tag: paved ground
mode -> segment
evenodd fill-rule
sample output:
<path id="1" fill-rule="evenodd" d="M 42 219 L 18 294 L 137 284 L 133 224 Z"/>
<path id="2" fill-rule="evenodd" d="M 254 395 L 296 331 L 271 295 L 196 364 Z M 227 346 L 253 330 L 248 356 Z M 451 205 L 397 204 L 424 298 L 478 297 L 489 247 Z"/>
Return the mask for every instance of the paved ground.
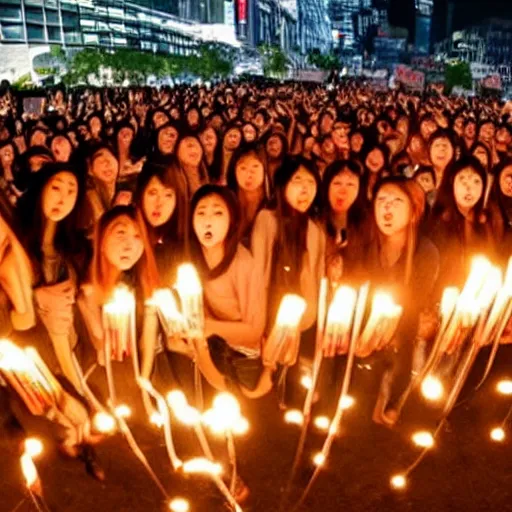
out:
<path id="1" fill-rule="evenodd" d="M 343 438 L 337 442 L 325 471 L 317 482 L 302 510 L 327 512 L 344 510 L 353 511 L 512 511 L 512 469 L 510 443 L 496 444 L 489 441 L 489 428 L 504 419 L 511 401 L 496 394 L 493 389 L 499 377 L 512 376 L 512 351 L 505 347 L 501 352 L 494 370 L 484 388 L 474 396 L 470 382 L 464 393 L 470 398 L 454 411 L 434 450 L 413 473 L 407 491 L 398 494 L 389 490 L 388 482 L 390 475 L 411 463 L 419 452 L 408 439 L 415 421 L 407 418 L 393 431 L 371 423 L 368 411 L 357 402 L 346 418 Z M 49 508 L 54 512 L 156 512 L 165 510 L 165 503 L 159 491 L 131 453 L 122 437 L 115 436 L 100 446 L 98 451 L 108 475 L 108 482 L 101 484 L 86 476 L 80 463 L 64 459 L 48 446 L 44 457 L 38 464 Z M 251 433 L 237 443 L 241 473 L 253 492 L 244 510 L 251 512 L 272 512 L 278 510 L 281 491 L 287 479 L 299 433 L 297 428 L 284 424 L 274 396 L 270 396 L 242 407 L 251 422 Z M 138 425 L 135 418 L 131 423 L 137 440 L 170 494 L 189 497 L 194 512 L 225 511 L 222 499 L 214 487 L 201 478 L 185 479 L 172 473 L 160 433 L 143 425 Z M 17 456 L 19 431 L 4 427 L 0 432 L 0 512 L 35 510 L 25 498 Z M 185 457 L 184 447 L 188 447 L 189 454 L 198 453 L 194 438 L 184 429 L 176 432 L 178 448 Z M 298 476 L 295 493 L 305 485 L 309 472 L 306 466 Z M 312 453 L 323 439 L 313 435 L 308 442 L 308 454 Z M 481 356 L 472 375 L 472 383 L 480 375 L 485 362 Z M 223 446 L 219 443 L 213 449 L 223 457 Z M 358 388 L 352 392 L 358 398 Z"/>

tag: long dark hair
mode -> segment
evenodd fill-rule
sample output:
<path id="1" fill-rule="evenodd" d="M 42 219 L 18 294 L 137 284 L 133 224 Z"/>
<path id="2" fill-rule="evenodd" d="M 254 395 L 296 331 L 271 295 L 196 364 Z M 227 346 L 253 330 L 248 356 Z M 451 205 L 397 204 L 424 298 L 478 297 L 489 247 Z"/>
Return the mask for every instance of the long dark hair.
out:
<path id="1" fill-rule="evenodd" d="M 84 181 L 70 163 L 51 163 L 43 166 L 40 171 L 32 175 L 29 187 L 17 203 L 17 212 L 23 234 L 23 241 L 29 255 L 41 264 L 42 259 L 42 240 L 45 224 L 45 219 L 42 209 L 43 192 L 50 179 L 60 172 L 69 172 L 77 178 L 77 199 L 75 205 L 70 214 L 58 223 L 54 241 L 54 246 L 57 252 L 66 259 L 75 257 L 84 247 L 84 239 L 83 234 L 79 232 L 80 220 L 85 189 Z"/>
<path id="2" fill-rule="evenodd" d="M 190 207 L 190 245 L 192 257 L 196 263 L 200 274 L 208 279 L 214 279 L 220 276 L 228 269 L 232 262 L 237 251 L 239 240 L 239 231 L 238 227 L 239 217 L 239 207 L 236 197 L 231 190 L 225 187 L 211 184 L 207 184 L 199 188 L 193 196 Z M 224 244 L 224 257 L 220 264 L 213 269 L 209 269 L 203 254 L 200 243 L 193 227 L 193 222 L 194 214 L 199 202 L 204 198 L 213 195 L 217 195 L 224 201 L 228 209 L 230 216 L 230 222 L 228 232 Z"/>
<path id="3" fill-rule="evenodd" d="M 321 214 L 321 183 L 319 175 L 314 166 L 307 160 L 302 157 L 287 159 L 275 174 L 275 190 L 274 207 L 278 228 L 278 234 L 273 253 L 273 281 L 288 286 L 291 290 L 300 286 L 300 277 L 304 256 L 307 252 L 307 237 L 309 220 Z M 300 167 L 305 168 L 315 179 L 317 187 L 316 195 L 307 213 L 302 213 L 295 210 L 290 206 L 285 196 L 286 187 Z"/>
<path id="4" fill-rule="evenodd" d="M 244 157 L 250 154 L 254 154 L 258 160 L 260 160 L 264 169 L 264 182 L 263 184 L 265 196 L 268 197 L 269 187 L 268 176 L 266 172 L 264 159 L 261 156 L 259 145 L 255 143 L 250 143 L 242 142 L 240 146 L 235 150 L 230 160 L 227 172 L 227 185 L 233 192 L 238 193 L 239 187 L 236 177 L 236 167 L 239 161 Z"/>
<path id="5" fill-rule="evenodd" d="M 472 211 L 473 213 L 473 220 L 477 222 L 483 218 L 484 211 L 485 193 L 487 185 L 487 173 L 478 159 L 472 156 L 466 156 L 457 161 L 452 167 L 447 168 L 447 172 L 444 176 L 439 193 L 433 208 L 432 214 L 434 219 L 442 215 L 443 220 L 450 222 L 453 228 L 457 230 L 457 220 L 462 220 L 463 216 L 459 211 L 456 202 L 454 194 L 454 182 L 456 177 L 460 172 L 469 167 L 481 178 L 483 185 L 482 194 Z"/>

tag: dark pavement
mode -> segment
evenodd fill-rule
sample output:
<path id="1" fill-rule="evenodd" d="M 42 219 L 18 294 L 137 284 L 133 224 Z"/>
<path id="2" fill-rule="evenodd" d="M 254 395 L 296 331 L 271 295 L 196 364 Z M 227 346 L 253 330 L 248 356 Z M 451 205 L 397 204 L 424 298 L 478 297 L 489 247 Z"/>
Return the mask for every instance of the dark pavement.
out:
<path id="1" fill-rule="evenodd" d="M 438 439 L 435 447 L 410 477 L 408 488 L 400 493 L 389 489 L 389 476 L 406 468 L 421 451 L 410 442 L 410 434 L 420 424 L 429 429 L 434 425 L 418 422 L 416 414 L 406 413 L 396 429 L 390 430 L 371 422 L 371 408 L 362 406 L 357 387 L 350 391 L 357 403 L 346 415 L 342 438 L 336 441 L 330 459 L 301 510 L 316 511 L 466 511 L 512 511 L 512 468 L 510 442 L 494 443 L 489 438 L 490 429 L 503 421 L 512 399 L 498 395 L 495 389 L 497 381 L 504 377 L 512 378 L 512 347 L 502 347 L 490 378 L 476 395 L 472 390 L 485 365 L 485 354 L 481 354 L 463 393 L 468 399 L 454 410 Z M 98 446 L 98 452 L 107 474 L 107 480 L 103 485 L 86 476 L 81 462 L 64 458 L 46 441 L 44 456 L 36 462 L 43 484 L 46 501 L 53 512 L 154 512 L 167 510 L 165 499 L 129 449 L 121 434 L 117 435 Z M 281 493 L 288 477 L 300 431 L 298 427 L 285 424 L 274 394 L 257 401 L 242 403 L 242 410 L 251 422 L 250 433 L 237 440 L 240 473 L 251 489 L 251 497 L 242 510 L 249 512 L 272 512 L 278 510 Z M 185 477 L 172 473 L 161 432 L 134 419 L 128 421 L 142 449 L 171 496 L 182 496 L 190 499 L 192 512 L 227 511 L 218 490 L 203 477 Z M 22 432 L 11 427 L 3 427 L 0 433 L 0 512 L 24 512 L 35 510 L 25 494 L 18 459 Z M 193 435 L 183 427 L 175 427 L 176 443 L 180 457 L 201 454 Z M 310 467 L 305 466 L 298 474 L 293 496 L 298 497 L 310 474 Z M 305 456 L 306 460 L 320 448 L 323 438 L 314 434 L 308 440 Z M 223 444 L 215 440 L 212 444 L 215 453 L 227 468 L 227 458 Z"/>

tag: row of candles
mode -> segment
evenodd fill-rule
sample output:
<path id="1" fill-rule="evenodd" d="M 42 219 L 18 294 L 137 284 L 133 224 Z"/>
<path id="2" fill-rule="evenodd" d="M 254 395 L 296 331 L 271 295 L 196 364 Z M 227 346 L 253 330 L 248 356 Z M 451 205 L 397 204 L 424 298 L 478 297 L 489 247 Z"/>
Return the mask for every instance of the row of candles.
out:
<path id="1" fill-rule="evenodd" d="M 444 413 L 449 414 L 479 348 L 493 341 L 493 357 L 506 324 L 512 312 L 512 258 L 504 280 L 499 269 L 483 258 L 476 258 L 462 292 L 452 288 L 445 289 L 440 309 L 441 322 L 430 356 L 419 379 L 423 395 L 428 399 L 439 399 L 444 393 L 444 387 L 436 371 L 443 354 L 451 354 L 465 345 L 468 353 L 461 360 Z M 324 280 L 320 293 L 317 340 L 317 354 L 313 365 L 312 376 L 303 412 L 288 410 L 287 421 L 304 424 L 304 417 L 309 421 L 311 405 L 322 358 L 345 354 L 352 364 L 355 356 L 363 358 L 391 343 L 403 311 L 388 294 L 376 291 L 370 302 L 368 284 L 357 290 L 343 285 L 337 289 L 327 311 L 326 304 L 327 287 Z M 8 382 L 19 394 L 33 414 L 43 414 L 54 405 L 61 387 L 33 348 L 22 350 L 6 340 L 0 343 L 0 369 Z M 172 289 L 158 290 L 146 306 L 156 308 L 167 337 L 180 337 L 188 340 L 202 338 L 204 322 L 201 284 L 192 265 L 183 265 L 179 270 L 175 289 L 181 305 L 181 312 Z M 127 288 L 119 287 L 103 310 L 107 378 L 111 360 L 121 361 L 127 356 L 133 357 L 135 377 L 145 392 L 152 389 L 150 383 L 141 379 L 138 367 L 135 328 L 135 302 L 133 294 Z M 274 327 L 262 351 L 265 366 L 294 365 L 298 354 L 300 333 L 299 324 L 306 307 L 305 300 L 295 295 L 287 295 L 282 300 Z M 314 457 L 318 467 L 323 466 L 350 398 L 348 394 L 351 365 L 349 363 L 333 421 L 323 417 L 315 421 L 316 426 L 328 432 L 322 451 Z M 113 429 L 116 421 L 124 420 L 128 414 L 125 406 L 117 406 L 112 375 L 109 376 L 109 386 L 113 417 L 102 411 L 98 412 L 96 425 L 99 430 Z M 233 424 L 231 428 L 222 429 L 227 438 L 231 461 L 235 475 L 234 445 L 231 435 L 238 428 Z M 202 467 L 208 474 L 212 469 L 211 452 L 206 448 L 205 466 L 198 463 L 183 465 L 183 469 Z M 427 448 L 433 443 L 433 436 L 427 432 L 418 432 L 414 442 Z M 186 405 L 176 417 L 201 418 L 201 412 Z M 172 435 L 166 435 L 169 454 L 175 468 L 180 467 L 175 450 L 171 449 Z M 170 419 L 157 399 L 160 422 L 170 425 Z M 213 417 L 214 408 L 203 415 L 207 422 Z M 501 431 L 495 430 L 492 438 L 498 440 Z M 234 508 L 232 493 L 225 493 Z M 397 488 L 399 479 L 393 478 L 392 485 Z M 199 438 L 204 446 L 204 434 L 198 434 Z M 195 427 L 202 422 L 194 420 Z"/>

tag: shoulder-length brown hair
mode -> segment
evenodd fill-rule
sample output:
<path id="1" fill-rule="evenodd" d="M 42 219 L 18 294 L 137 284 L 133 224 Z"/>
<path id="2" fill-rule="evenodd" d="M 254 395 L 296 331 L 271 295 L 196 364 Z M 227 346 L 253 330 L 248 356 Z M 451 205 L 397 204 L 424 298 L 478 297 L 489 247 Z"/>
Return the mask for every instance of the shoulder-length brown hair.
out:
<path id="1" fill-rule="evenodd" d="M 132 206 L 119 206 L 113 208 L 104 214 L 97 223 L 94 235 L 93 256 L 90 268 L 90 282 L 99 300 L 103 304 L 109 299 L 119 279 L 121 273 L 106 259 L 103 249 L 106 237 L 113 222 L 121 216 L 126 216 L 132 221 L 139 231 L 143 242 L 144 251 L 141 257 L 134 267 L 137 283 L 141 289 L 145 299 L 150 298 L 159 284 L 158 272 L 152 248 L 150 244 L 146 228 L 140 211 Z"/>

